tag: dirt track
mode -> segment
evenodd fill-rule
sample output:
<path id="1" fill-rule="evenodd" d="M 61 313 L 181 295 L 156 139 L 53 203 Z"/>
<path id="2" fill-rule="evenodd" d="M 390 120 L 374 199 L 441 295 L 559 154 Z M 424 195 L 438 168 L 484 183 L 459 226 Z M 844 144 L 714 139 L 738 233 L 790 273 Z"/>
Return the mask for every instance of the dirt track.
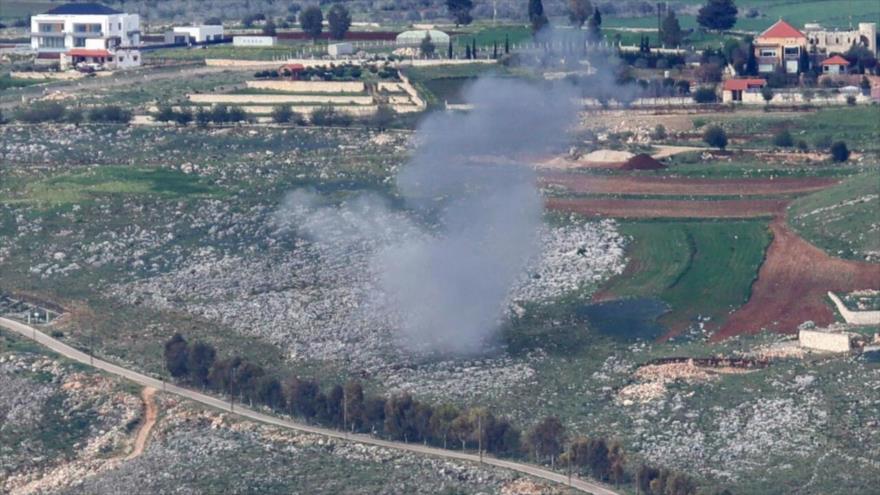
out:
<path id="1" fill-rule="evenodd" d="M 712 339 L 717 340 L 744 333 L 756 333 L 763 328 L 792 334 L 803 321 L 811 320 L 818 325 L 827 325 L 835 321 L 834 313 L 827 300 L 826 291 L 844 292 L 867 288 L 880 289 L 880 265 L 833 258 L 798 236 L 785 225 L 784 217 L 780 216 L 770 224 L 774 237 L 752 289 L 752 295 L 745 305 L 733 313 Z"/>
<path id="2" fill-rule="evenodd" d="M 610 199 L 566 199 L 550 198 L 545 201 L 546 208 L 552 210 L 577 213 L 589 216 L 597 216 L 621 218 L 750 218 L 775 216 L 783 214 L 788 203 L 786 200 L 730 200 L 708 201 L 666 200 Z"/>
<path id="3" fill-rule="evenodd" d="M 155 425 L 158 415 L 158 411 L 154 397 L 156 389 L 149 387 L 145 387 L 141 395 L 145 406 L 144 421 L 137 433 L 132 452 L 124 460 L 130 460 L 140 456 L 143 452 L 152 429 Z"/>
<path id="4" fill-rule="evenodd" d="M 612 194 L 692 195 L 711 195 L 724 196 L 786 194 L 815 192 L 839 182 L 835 179 L 815 177 L 809 178 L 749 179 L 711 179 L 632 176 L 596 176 L 579 174 L 547 173 L 540 177 L 541 186 L 554 185 L 564 187 L 573 193 Z"/>

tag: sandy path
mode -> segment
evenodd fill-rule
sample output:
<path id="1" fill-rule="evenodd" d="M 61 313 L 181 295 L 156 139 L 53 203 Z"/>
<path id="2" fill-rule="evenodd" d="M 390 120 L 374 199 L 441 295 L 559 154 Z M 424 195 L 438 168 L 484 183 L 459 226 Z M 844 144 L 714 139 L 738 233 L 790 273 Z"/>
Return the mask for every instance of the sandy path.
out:
<path id="1" fill-rule="evenodd" d="M 588 216 L 596 216 L 620 218 L 745 218 L 768 217 L 782 214 L 788 204 L 788 200 L 728 200 L 706 201 L 670 200 L 606 199 L 566 199 L 550 198 L 545 201 L 546 209 L 581 214 Z"/>
<path id="2" fill-rule="evenodd" d="M 136 436 L 133 449 L 129 455 L 125 457 L 125 460 L 131 460 L 141 455 L 145 449 L 147 441 L 152 430 L 156 423 L 158 415 L 158 408 L 155 402 L 154 397 L 156 389 L 149 387 L 145 387 L 142 391 L 141 396 L 145 406 L 145 418 L 143 423 L 139 429 Z"/>

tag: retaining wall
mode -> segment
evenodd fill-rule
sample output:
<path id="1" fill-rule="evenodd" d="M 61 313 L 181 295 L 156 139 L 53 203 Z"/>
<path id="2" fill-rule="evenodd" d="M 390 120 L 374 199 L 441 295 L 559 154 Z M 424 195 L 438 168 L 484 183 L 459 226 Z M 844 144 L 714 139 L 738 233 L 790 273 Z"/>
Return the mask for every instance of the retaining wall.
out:
<path id="1" fill-rule="evenodd" d="M 245 85 L 249 88 L 294 92 L 312 92 L 341 93 L 345 92 L 358 93 L 363 93 L 365 89 L 364 83 L 359 81 L 338 82 L 328 81 L 282 81 L 270 80 L 258 81 L 247 81 Z"/>
<path id="2" fill-rule="evenodd" d="M 799 330 L 799 342 L 802 347 L 818 350 L 833 352 L 849 352 L 851 349 L 851 335 L 848 333 L 836 333 L 813 330 Z"/>
<path id="3" fill-rule="evenodd" d="M 827 292 L 829 297 L 835 305 L 838 311 L 847 323 L 855 325 L 880 325 L 880 311 L 855 311 L 848 309 L 841 299 L 831 292 Z"/>
<path id="4" fill-rule="evenodd" d="M 349 105 L 368 105 L 373 103 L 373 98 L 369 96 L 363 96 L 299 95 L 264 94 L 257 95 L 239 94 L 191 94 L 187 96 L 190 101 L 197 103 L 222 104 L 253 105 L 290 104 L 303 103 Z"/>

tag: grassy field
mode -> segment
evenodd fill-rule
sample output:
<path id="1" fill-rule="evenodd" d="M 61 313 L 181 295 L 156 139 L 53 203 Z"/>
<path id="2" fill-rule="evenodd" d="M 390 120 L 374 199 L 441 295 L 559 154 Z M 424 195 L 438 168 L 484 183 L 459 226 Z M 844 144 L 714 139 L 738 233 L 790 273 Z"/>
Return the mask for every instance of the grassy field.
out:
<path id="1" fill-rule="evenodd" d="M 788 218 L 791 226 L 801 235 L 815 245 L 821 247 L 831 255 L 853 259 L 865 259 L 880 260 L 880 227 L 877 222 L 880 209 L 880 173 L 877 169 L 855 176 L 834 187 L 798 199 L 790 206 Z"/>
<path id="2" fill-rule="evenodd" d="M 630 265 L 625 274 L 610 281 L 604 289 L 606 294 L 617 297 L 657 297 L 669 305 L 672 311 L 663 317 L 664 322 L 673 326 L 680 326 L 698 315 L 717 321 L 747 300 L 752 283 L 763 260 L 765 250 L 771 239 L 765 224 L 760 221 L 717 222 L 629 222 L 621 224 L 622 232 L 633 239 L 628 251 Z"/>
<path id="3" fill-rule="evenodd" d="M 312 45 L 293 46 L 289 45 L 282 45 L 270 47 L 234 47 L 229 44 L 195 48 L 168 48 L 148 51 L 144 53 L 146 59 L 203 60 L 207 58 L 231 58 L 247 60 L 271 60 L 281 58 L 293 58 L 297 52 L 307 49 Z"/>
<path id="4" fill-rule="evenodd" d="M 153 195 L 169 197 L 180 196 L 203 197 L 218 193 L 205 180 L 181 172 L 159 169 L 112 167 L 103 167 L 85 172 L 58 176 L 27 184 L 23 190 L 3 200 L 6 204 L 26 203 L 44 206 L 57 206 L 82 202 L 96 195 L 118 194 L 123 195 Z"/>

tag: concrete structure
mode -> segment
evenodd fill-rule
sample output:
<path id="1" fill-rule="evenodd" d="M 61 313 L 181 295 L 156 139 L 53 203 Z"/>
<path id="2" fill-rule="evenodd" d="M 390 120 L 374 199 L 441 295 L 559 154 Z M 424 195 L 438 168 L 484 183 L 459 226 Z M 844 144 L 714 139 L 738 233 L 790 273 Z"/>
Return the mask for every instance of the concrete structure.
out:
<path id="1" fill-rule="evenodd" d="M 854 335 L 847 332 L 833 332 L 825 330 L 804 330 L 799 330 L 799 343 L 803 348 L 829 352 L 850 352 L 853 346 L 852 343 Z"/>
<path id="2" fill-rule="evenodd" d="M 801 32 L 781 19 L 756 38 L 754 43 L 755 53 L 758 63 L 758 70 L 762 73 L 769 73 L 774 72 L 781 68 L 785 72 L 789 74 L 795 74 L 799 72 L 801 54 L 807 50 L 807 37 Z"/>
<path id="3" fill-rule="evenodd" d="M 424 30 L 411 30 L 400 33 L 396 38 L 396 44 L 403 46 L 419 46 L 426 36 L 430 36 L 432 43 L 437 47 L 443 47 L 447 45 L 450 39 L 449 35 L 441 31 L 433 29 L 426 29 Z"/>
<path id="4" fill-rule="evenodd" d="M 725 103 L 742 102 L 746 99 L 751 99 L 755 96 L 762 98 L 761 94 L 761 90 L 766 84 L 766 80 L 759 78 L 750 78 L 746 79 L 731 79 L 724 81 L 722 88 L 722 101 Z"/>
<path id="5" fill-rule="evenodd" d="M 276 42 L 276 37 L 272 36 L 233 36 L 233 46 L 248 47 L 262 47 L 275 46 Z"/>
<path id="6" fill-rule="evenodd" d="M 60 61 L 62 67 L 83 64 L 92 64 L 96 68 L 126 68 L 140 65 L 141 61 L 138 49 L 140 42 L 140 31 L 139 16 L 135 14 L 126 14 L 106 6 L 94 3 L 78 3 L 61 5 L 31 18 L 31 46 L 40 59 L 54 59 Z"/>
<path id="7" fill-rule="evenodd" d="M 354 48 L 352 43 L 343 42 L 341 43 L 336 43 L 328 45 L 328 54 L 334 58 L 342 56 L 350 55 L 354 53 Z"/>
<path id="8" fill-rule="evenodd" d="M 221 41 L 224 37 L 224 30 L 222 25 L 200 25 L 196 26 L 176 26 L 170 34 L 171 40 L 166 34 L 166 42 L 179 44 L 198 43 L 202 43 L 210 41 Z"/>
<path id="9" fill-rule="evenodd" d="M 880 325 L 880 311 L 856 311 L 848 309 L 841 299 L 832 292 L 828 292 L 828 295 L 841 315 L 848 324 L 857 325 Z"/>
<path id="10" fill-rule="evenodd" d="M 821 62 L 822 73 L 830 75 L 838 75 L 846 73 L 850 64 L 846 59 L 839 55 L 836 55 Z"/>
<path id="11" fill-rule="evenodd" d="M 877 35 L 877 24 L 870 23 L 859 23 L 856 30 L 827 30 L 818 24 L 805 24 L 804 32 L 808 39 L 808 44 L 810 51 L 825 56 L 837 53 L 845 53 L 854 45 L 860 45 L 867 48 L 876 55 L 878 54 Z"/>

